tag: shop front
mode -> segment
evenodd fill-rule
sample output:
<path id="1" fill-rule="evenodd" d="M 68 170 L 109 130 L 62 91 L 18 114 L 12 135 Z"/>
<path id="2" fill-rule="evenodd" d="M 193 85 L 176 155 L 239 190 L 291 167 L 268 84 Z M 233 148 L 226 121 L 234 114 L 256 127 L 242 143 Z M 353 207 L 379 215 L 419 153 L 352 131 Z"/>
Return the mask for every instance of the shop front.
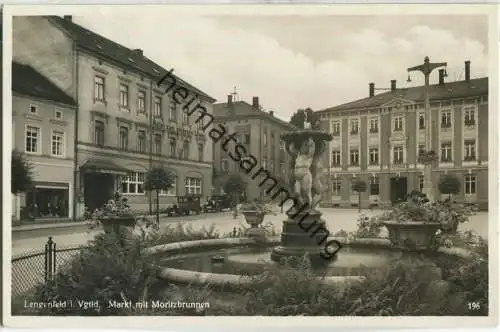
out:
<path id="1" fill-rule="evenodd" d="M 22 220 L 44 219 L 69 218 L 71 217 L 70 196 L 70 183 L 46 182 L 34 182 L 32 189 L 27 191 L 24 196 L 25 203 L 20 212 Z"/>

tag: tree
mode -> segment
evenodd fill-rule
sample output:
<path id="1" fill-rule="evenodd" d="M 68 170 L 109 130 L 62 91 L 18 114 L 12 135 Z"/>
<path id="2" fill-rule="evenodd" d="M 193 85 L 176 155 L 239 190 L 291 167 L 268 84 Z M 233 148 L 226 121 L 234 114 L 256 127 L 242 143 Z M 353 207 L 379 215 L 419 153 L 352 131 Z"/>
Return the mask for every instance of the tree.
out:
<path id="1" fill-rule="evenodd" d="M 306 118 L 306 113 L 308 119 L 311 124 L 312 127 L 314 128 L 318 127 L 319 117 L 312 109 L 308 108 L 304 109 L 300 109 L 295 112 L 292 116 L 289 123 L 300 129 L 304 129 L 304 122 Z"/>
<path id="2" fill-rule="evenodd" d="M 364 181 L 360 179 L 356 179 L 354 182 L 352 187 L 353 191 L 357 192 L 358 194 L 358 210 L 360 213 L 361 209 L 361 194 L 362 192 L 366 192 L 367 188 L 367 183 Z"/>
<path id="3" fill-rule="evenodd" d="M 240 174 L 236 173 L 235 174 L 231 174 L 223 184 L 223 188 L 224 192 L 230 195 L 232 195 L 235 206 L 238 204 L 238 200 L 242 195 L 245 191 L 246 187 L 246 184 Z"/>
<path id="4" fill-rule="evenodd" d="M 13 150 L 11 161 L 12 161 L 11 168 L 11 193 L 16 195 L 22 192 L 25 192 L 32 187 L 33 183 L 32 174 L 32 166 L 28 160 L 26 160 L 23 154 Z"/>
<path id="5" fill-rule="evenodd" d="M 447 194 L 449 197 L 450 200 L 452 194 L 458 194 L 460 191 L 461 184 L 459 179 L 456 175 L 448 174 L 441 177 L 438 186 L 439 190 L 441 194 Z"/>
<path id="6" fill-rule="evenodd" d="M 159 224 L 159 192 L 162 190 L 167 190 L 173 187 L 175 180 L 175 174 L 169 170 L 159 166 L 151 169 L 146 173 L 144 184 L 145 191 L 156 191 L 156 199 L 157 203 L 156 214 L 156 220 L 158 226 Z"/>

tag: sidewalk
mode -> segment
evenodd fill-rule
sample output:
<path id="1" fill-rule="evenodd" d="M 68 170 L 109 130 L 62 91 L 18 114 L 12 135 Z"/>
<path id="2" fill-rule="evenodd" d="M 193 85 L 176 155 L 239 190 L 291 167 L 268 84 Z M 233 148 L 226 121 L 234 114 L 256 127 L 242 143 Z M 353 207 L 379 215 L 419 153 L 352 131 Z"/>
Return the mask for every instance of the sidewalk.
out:
<path id="1" fill-rule="evenodd" d="M 58 229 L 77 228 L 82 228 L 86 227 L 87 221 L 73 221 L 63 222 L 53 221 L 55 222 L 36 223 L 12 226 L 11 230 L 13 234 L 14 233 L 21 232 L 26 232 L 40 230 Z M 193 218 L 193 217 L 204 218 L 208 215 L 222 215 L 230 213 L 228 212 L 224 212 L 220 213 L 215 213 L 195 215 L 185 216 L 178 216 L 170 217 L 166 214 L 160 214 L 160 223 L 164 223 L 165 221 L 180 222 L 185 220 L 178 220 L 184 218 L 188 218 L 187 222 Z M 146 215 L 141 215 L 137 217 L 148 216 Z"/>

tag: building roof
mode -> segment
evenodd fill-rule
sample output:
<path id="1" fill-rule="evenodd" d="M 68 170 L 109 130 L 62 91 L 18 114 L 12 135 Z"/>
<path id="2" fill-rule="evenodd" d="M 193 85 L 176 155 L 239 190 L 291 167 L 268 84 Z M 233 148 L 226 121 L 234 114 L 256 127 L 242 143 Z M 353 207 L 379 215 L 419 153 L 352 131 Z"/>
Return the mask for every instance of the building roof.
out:
<path id="1" fill-rule="evenodd" d="M 89 30 L 67 19 L 57 16 L 48 16 L 50 20 L 69 34 L 77 46 L 104 57 L 108 58 L 125 66 L 133 68 L 152 77 L 157 77 L 158 81 L 170 71 L 162 67 L 143 55 L 141 50 L 134 50 L 126 47 Z M 184 87 L 189 90 L 193 91 L 200 96 L 204 96 L 214 102 L 216 99 L 201 91 L 172 73 L 171 75 L 175 77 L 179 85 Z"/>
<path id="2" fill-rule="evenodd" d="M 398 98 L 410 100 L 418 102 L 423 102 L 424 98 L 424 86 L 419 86 L 402 89 L 402 88 L 378 94 L 372 97 L 368 97 L 318 111 L 321 113 L 357 109 L 378 107 L 394 99 Z M 436 100 L 443 100 L 461 98 L 488 94 L 488 77 L 470 79 L 470 81 L 461 81 L 449 82 L 442 85 L 437 84 L 429 86 L 429 96 L 431 101 Z"/>
<path id="3" fill-rule="evenodd" d="M 12 64 L 12 91 L 25 95 L 41 98 L 69 105 L 76 106 L 76 102 L 67 94 L 48 79 L 30 66 L 14 62 Z"/>
<path id="4" fill-rule="evenodd" d="M 228 107 L 228 103 L 220 103 L 214 104 L 213 110 L 213 114 L 216 120 L 222 118 L 227 119 L 233 117 L 248 117 L 253 116 L 269 120 L 276 123 L 280 125 L 291 129 L 295 129 L 295 127 L 289 123 L 278 118 L 265 111 L 261 110 L 256 110 L 253 106 L 248 103 L 244 101 L 232 101 L 232 107 Z"/>

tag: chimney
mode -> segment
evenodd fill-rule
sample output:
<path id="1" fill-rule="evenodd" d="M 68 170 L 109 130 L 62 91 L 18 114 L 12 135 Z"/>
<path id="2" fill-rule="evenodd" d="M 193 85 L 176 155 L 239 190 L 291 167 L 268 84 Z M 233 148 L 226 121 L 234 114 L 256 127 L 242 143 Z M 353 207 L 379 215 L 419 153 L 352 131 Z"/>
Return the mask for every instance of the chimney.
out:
<path id="1" fill-rule="evenodd" d="M 470 81 L 470 63 L 472 62 L 468 61 L 465 61 L 465 81 L 468 82 Z"/>
<path id="2" fill-rule="evenodd" d="M 444 85 L 444 79 L 445 73 L 445 69 L 439 69 L 439 85 Z"/>
<path id="3" fill-rule="evenodd" d="M 227 103 L 228 105 L 232 105 L 232 100 L 233 102 L 232 97 L 232 96 L 230 93 L 227 97 Z"/>
<path id="4" fill-rule="evenodd" d="M 391 91 L 395 91 L 396 89 L 396 80 L 391 80 Z"/>
<path id="5" fill-rule="evenodd" d="M 141 56 L 143 56 L 143 50 L 141 49 L 134 49 L 134 52 Z"/>
<path id="6" fill-rule="evenodd" d="M 72 15 L 64 15 L 63 18 L 68 21 L 72 22 Z"/>
<path id="7" fill-rule="evenodd" d="M 258 110 L 259 108 L 259 97 L 255 96 L 254 96 L 252 100 L 252 106 L 256 109 Z"/>
<path id="8" fill-rule="evenodd" d="M 269 111 L 270 116 L 274 117 L 274 112 L 273 111 Z"/>
<path id="9" fill-rule="evenodd" d="M 373 97 L 375 92 L 375 83 L 369 83 L 369 97 Z"/>

